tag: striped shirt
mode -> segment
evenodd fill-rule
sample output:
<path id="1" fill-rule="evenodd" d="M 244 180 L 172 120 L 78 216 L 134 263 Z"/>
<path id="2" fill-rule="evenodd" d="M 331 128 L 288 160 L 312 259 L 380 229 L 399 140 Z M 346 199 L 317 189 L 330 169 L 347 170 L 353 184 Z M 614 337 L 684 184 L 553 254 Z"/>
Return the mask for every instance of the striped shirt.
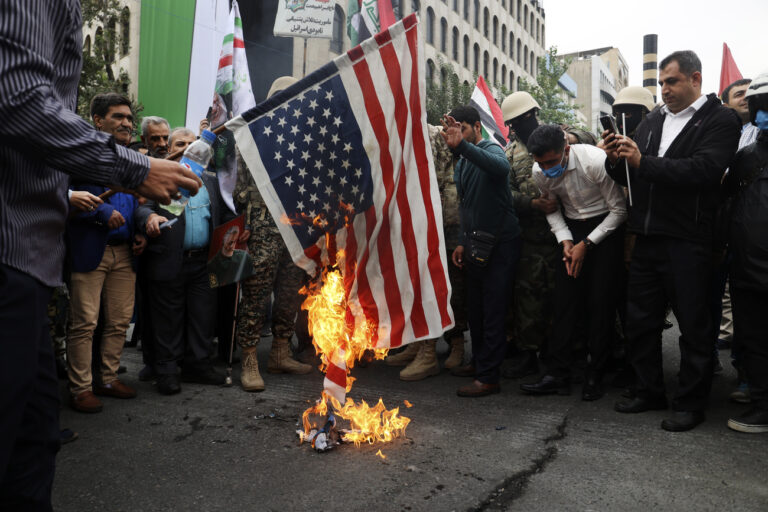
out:
<path id="1" fill-rule="evenodd" d="M 79 0 L 0 0 L 0 174 L 0 263 L 24 272 L 51 287 L 61 283 L 64 254 L 63 234 L 68 210 L 67 189 L 70 175 L 86 182 L 135 188 L 144 181 L 149 171 L 148 157 L 116 144 L 110 135 L 97 131 L 74 113 L 82 61 L 82 22 Z"/>

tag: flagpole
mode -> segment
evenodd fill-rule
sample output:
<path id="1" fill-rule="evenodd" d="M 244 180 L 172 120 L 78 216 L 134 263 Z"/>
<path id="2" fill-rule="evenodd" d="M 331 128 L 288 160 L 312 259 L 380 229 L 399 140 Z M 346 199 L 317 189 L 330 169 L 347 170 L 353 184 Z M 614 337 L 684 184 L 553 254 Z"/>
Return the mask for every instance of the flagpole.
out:
<path id="1" fill-rule="evenodd" d="M 308 38 L 304 37 L 303 40 L 303 66 L 302 77 L 306 76 L 306 66 L 307 56 Z"/>

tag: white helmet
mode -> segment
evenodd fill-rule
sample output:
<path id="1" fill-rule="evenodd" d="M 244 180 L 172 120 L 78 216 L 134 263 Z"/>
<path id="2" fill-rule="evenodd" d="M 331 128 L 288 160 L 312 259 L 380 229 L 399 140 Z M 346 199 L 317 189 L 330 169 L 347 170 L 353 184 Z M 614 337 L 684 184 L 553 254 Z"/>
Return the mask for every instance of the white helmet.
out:
<path id="1" fill-rule="evenodd" d="M 540 109 L 539 105 L 533 97 L 528 92 L 522 91 L 518 91 L 506 97 L 502 103 L 502 108 L 503 118 L 505 122 L 509 121 L 524 114 L 534 108 Z"/>

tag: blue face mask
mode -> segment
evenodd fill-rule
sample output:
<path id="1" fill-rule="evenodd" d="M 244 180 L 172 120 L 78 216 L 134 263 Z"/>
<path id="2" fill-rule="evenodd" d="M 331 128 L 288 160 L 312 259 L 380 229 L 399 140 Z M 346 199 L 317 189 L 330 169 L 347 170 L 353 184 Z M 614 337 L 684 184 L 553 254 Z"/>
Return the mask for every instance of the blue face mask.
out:
<path id="1" fill-rule="evenodd" d="M 560 177 L 564 173 L 565 169 L 562 164 L 565 157 L 565 150 L 563 156 L 558 164 L 548 169 L 542 171 L 545 176 L 552 179 Z"/>
<path id="2" fill-rule="evenodd" d="M 768 111 L 764 110 L 757 110 L 756 117 L 754 123 L 760 131 L 768 131 Z"/>

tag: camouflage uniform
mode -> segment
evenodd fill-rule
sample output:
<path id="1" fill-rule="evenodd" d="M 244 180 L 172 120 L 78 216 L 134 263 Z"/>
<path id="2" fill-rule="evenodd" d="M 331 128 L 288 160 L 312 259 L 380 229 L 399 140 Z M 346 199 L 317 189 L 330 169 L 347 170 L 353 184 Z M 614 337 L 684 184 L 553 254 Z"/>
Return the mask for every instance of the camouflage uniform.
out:
<path id="1" fill-rule="evenodd" d="M 519 139 L 515 139 L 507 147 L 506 152 L 511 168 L 511 185 L 514 204 L 522 232 L 522 250 L 515 277 L 512 306 L 507 318 L 507 335 L 514 340 L 518 349 L 539 351 L 543 347 L 551 328 L 552 318 L 552 295 L 554 291 L 554 274 L 555 266 L 560 260 L 562 251 L 554 236 L 544 213 L 531 207 L 531 201 L 540 197 L 540 192 L 532 177 L 533 158 L 529 154 L 526 147 Z"/>
<path id="2" fill-rule="evenodd" d="M 298 292 L 305 280 L 305 272 L 294 264 L 284 243 L 274 220 L 267 208 L 248 169 L 239 153 L 237 153 L 237 180 L 233 194 L 234 204 L 239 214 L 245 214 L 245 227 L 251 231 L 248 248 L 253 260 L 254 275 L 241 282 L 242 300 L 238 309 L 237 341 L 241 347 L 252 347 L 258 343 L 265 318 L 265 310 L 273 291 L 275 295 L 272 311 L 272 331 L 275 338 L 285 338 L 290 340 L 294 332 L 294 321 L 297 309 L 302 299 Z"/>
<path id="3" fill-rule="evenodd" d="M 459 213 L 459 201 L 453 173 L 454 165 L 454 157 L 441 135 L 442 127 L 428 125 L 428 130 L 442 206 L 444 234 L 448 263 L 449 277 L 452 289 L 451 304 L 454 313 L 455 327 L 443 335 L 445 340 L 462 337 L 467 328 L 465 297 L 464 276 L 461 270 L 450 262 L 452 252 L 461 242 L 461 231 Z"/>

